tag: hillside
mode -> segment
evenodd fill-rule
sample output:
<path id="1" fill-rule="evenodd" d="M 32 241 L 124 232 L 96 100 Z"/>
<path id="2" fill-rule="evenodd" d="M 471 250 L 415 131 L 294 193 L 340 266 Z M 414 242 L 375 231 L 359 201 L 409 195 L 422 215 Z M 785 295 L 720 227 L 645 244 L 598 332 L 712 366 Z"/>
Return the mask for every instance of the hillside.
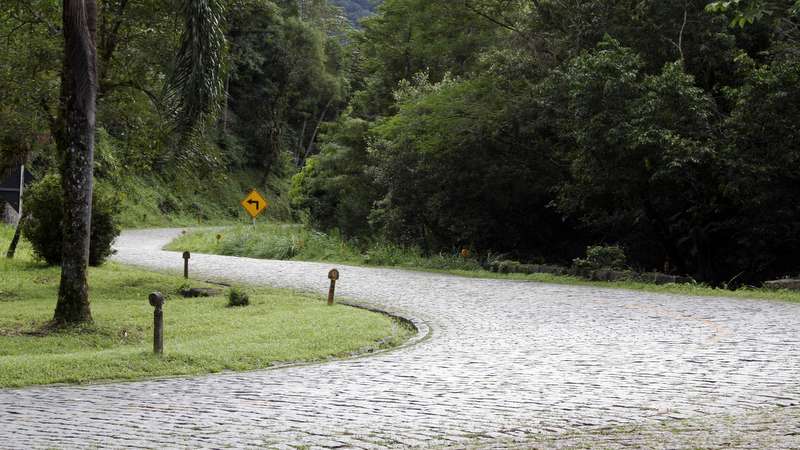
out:
<path id="1" fill-rule="evenodd" d="M 361 18 L 373 13 L 376 7 L 382 0 L 332 0 L 332 3 L 343 8 L 351 21 L 355 23 Z"/>
<path id="2" fill-rule="evenodd" d="M 119 198 L 124 226 L 247 221 L 238 203 L 253 186 L 268 197 L 270 220 L 300 220 L 320 232 L 334 232 L 362 249 L 380 241 L 432 255 L 472 254 L 486 261 L 495 256 L 526 263 L 570 265 L 592 252 L 612 261 L 611 267 L 683 275 L 717 286 L 751 285 L 800 273 L 800 194 L 797 169 L 800 159 L 800 52 L 800 6 L 751 12 L 760 2 L 642 2 L 634 14 L 624 4 L 600 8 L 603 2 L 565 2 L 414 0 L 237 1 L 207 21 L 215 36 L 183 17 L 177 2 L 118 2 L 123 14 L 102 9 L 97 36 L 98 56 L 94 177 Z M 0 92 L 5 93 L 0 115 L 0 164 L 22 161 L 37 175 L 63 171 L 63 129 L 58 119 L 64 58 L 63 35 L 52 32 L 63 19 L 57 1 L 41 11 L 17 0 L 0 15 Z M 342 18 L 344 9 L 352 20 L 362 17 L 364 28 L 356 31 Z M 208 37 L 206 55 L 197 55 L 192 43 Z"/>

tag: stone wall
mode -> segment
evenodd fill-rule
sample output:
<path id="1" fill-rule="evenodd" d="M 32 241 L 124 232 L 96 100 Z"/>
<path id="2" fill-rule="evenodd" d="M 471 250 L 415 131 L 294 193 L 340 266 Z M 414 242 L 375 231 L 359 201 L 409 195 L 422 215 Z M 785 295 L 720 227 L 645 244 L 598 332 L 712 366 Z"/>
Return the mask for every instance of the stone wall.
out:
<path id="1" fill-rule="evenodd" d="M 594 281 L 637 281 L 656 284 L 687 283 L 694 283 L 693 279 L 689 277 L 670 275 L 656 272 L 640 273 L 628 270 L 599 269 L 591 270 L 570 267 L 572 268 L 551 265 L 525 264 L 514 261 L 497 261 L 489 264 L 489 270 L 500 273 L 521 273 L 526 274 L 543 273 L 557 275 L 564 275 L 578 277 Z"/>

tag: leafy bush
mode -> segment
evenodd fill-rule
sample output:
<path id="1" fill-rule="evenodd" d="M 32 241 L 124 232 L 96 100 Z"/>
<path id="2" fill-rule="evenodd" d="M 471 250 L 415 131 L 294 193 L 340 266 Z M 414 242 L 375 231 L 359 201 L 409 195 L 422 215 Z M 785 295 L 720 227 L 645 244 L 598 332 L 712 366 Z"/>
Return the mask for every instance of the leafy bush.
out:
<path id="1" fill-rule="evenodd" d="M 362 264 L 377 266 L 394 266 L 440 270 L 459 270 L 472 271 L 481 269 L 479 262 L 473 258 L 443 252 L 429 255 L 424 253 L 420 248 L 415 246 L 407 247 L 389 243 L 376 243 L 369 248 L 362 258 Z"/>
<path id="2" fill-rule="evenodd" d="M 546 273 L 556 275 L 568 275 L 569 273 L 568 269 L 557 265 L 539 264 L 523 264 L 519 262 L 511 260 L 495 260 L 489 262 L 487 265 L 488 269 L 493 272 L 506 274 L 513 273 L 529 274 Z"/>
<path id="3" fill-rule="evenodd" d="M 626 256 L 623 249 L 618 246 L 591 246 L 587 248 L 585 259 L 576 258 L 573 262 L 574 267 L 578 269 L 590 270 L 603 269 L 612 269 L 621 270 L 625 268 L 626 262 Z"/>
<path id="4" fill-rule="evenodd" d="M 228 302 L 228 307 L 241 307 L 249 305 L 249 295 L 241 289 L 235 287 L 231 287 L 229 291 L 228 296 L 229 301 Z"/>
<path id="5" fill-rule="evenodd" d="M 365 168 L 368 163 L 367 143 L 368 122 L 344 116 L 337 122 L 327 127 L 323 137 L 326 142 L 321 153 L 309 159 L 302 171 L 293 176 L 290 197 L 293 207 L 306 212 L 309 223 L 314 227 L 326 231 L 337 230 L 347 238 L 372 235 L 372 230 L 368 218 L 372 205 L 379 197 L 373 178 Z"/>
<path id="6" fill-rule="evenodd" d="M 60 176 L 48 175 L 29 189 L 24 195 L 24 203 L 28 216 L 23 225 L 22 230 L 23 236 L 31 243 L 35 256 L 51 265 L 58 265 L 62 262 L 63 220 L 63 198 L 61 189 Z M 99 266 L 114 252 L 110 245 L 120 232 L 120 228 L 117 222 L 119 211 L 118 203 L 111 194 L 99 186 L 96 186 L 93 195 L 89 264 L 93 266 Z"/>

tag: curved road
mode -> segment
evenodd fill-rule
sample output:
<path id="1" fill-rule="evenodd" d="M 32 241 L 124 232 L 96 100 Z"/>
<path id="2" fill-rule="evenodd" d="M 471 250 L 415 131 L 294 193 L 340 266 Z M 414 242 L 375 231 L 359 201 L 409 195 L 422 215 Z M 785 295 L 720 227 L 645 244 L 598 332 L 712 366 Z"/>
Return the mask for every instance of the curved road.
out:
<path id="1" fill-rule="evenodd" d="M 0 390 L 0 447 L 253 447 L 286 446 L 357 447 L 510 444 L 516 441 L 614 427 L 685 419 L 710 420 L 724 414 L 726 427 L 736 432 L 738 416 L 763 433 L 765 425 L 759 414 L 796 413 L 800 400 L 800 304 L 713 298 L 692 298 L 620 290 L 466 278 L 406 271 L 342 266 L 338 294 L 416 318 L 429 326 L 430 336 L 413 346 L 361 359 L 265 371 L 104 385 Z M 325 291 L 330 264 L 272 261 L 194 254 L 191 261 L 193 275 L 275 286 Z M 127 231 L 118 239 L 116 261 L 157 269 L 181 270 L 181 255 L 159 250 L 180 230 Z M 766 429 L 778 447 L 800 445 L 800 426 L 797 422 Z"/>

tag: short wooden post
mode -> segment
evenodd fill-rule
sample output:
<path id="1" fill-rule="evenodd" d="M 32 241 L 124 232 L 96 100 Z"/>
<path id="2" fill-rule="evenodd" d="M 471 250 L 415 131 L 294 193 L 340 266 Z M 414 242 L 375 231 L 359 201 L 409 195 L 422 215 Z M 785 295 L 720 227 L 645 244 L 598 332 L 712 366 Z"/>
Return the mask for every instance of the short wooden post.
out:
<path id="1" fill-rule="evenodd" d="M 154 308 L 154 331 L 153 350 L 155 354 L 159 355 L 163 354 L 163 310 L 164 300 L 163 295 L 159 292 L 154 292 L 149 295 L 149 302 Z"/>
<path id="2" fill-rule="evenodd" d="M 184 278 L 187 279 L 189 278 L 189 262 L 190 256 L 191 258 L 190 252 L 187 251 L 183 253 L 184 265 Z"/>
<path id="3" fill-rule="evenodd" d="M 334 303 L 335 288 L 336 282 L 339 278 L 339 272 L 337 269 L 333 269 L 329 272 L 328 276 L 330 283 L 329 291 L 328 296 L 328 305 L 333 305 Z"/>

